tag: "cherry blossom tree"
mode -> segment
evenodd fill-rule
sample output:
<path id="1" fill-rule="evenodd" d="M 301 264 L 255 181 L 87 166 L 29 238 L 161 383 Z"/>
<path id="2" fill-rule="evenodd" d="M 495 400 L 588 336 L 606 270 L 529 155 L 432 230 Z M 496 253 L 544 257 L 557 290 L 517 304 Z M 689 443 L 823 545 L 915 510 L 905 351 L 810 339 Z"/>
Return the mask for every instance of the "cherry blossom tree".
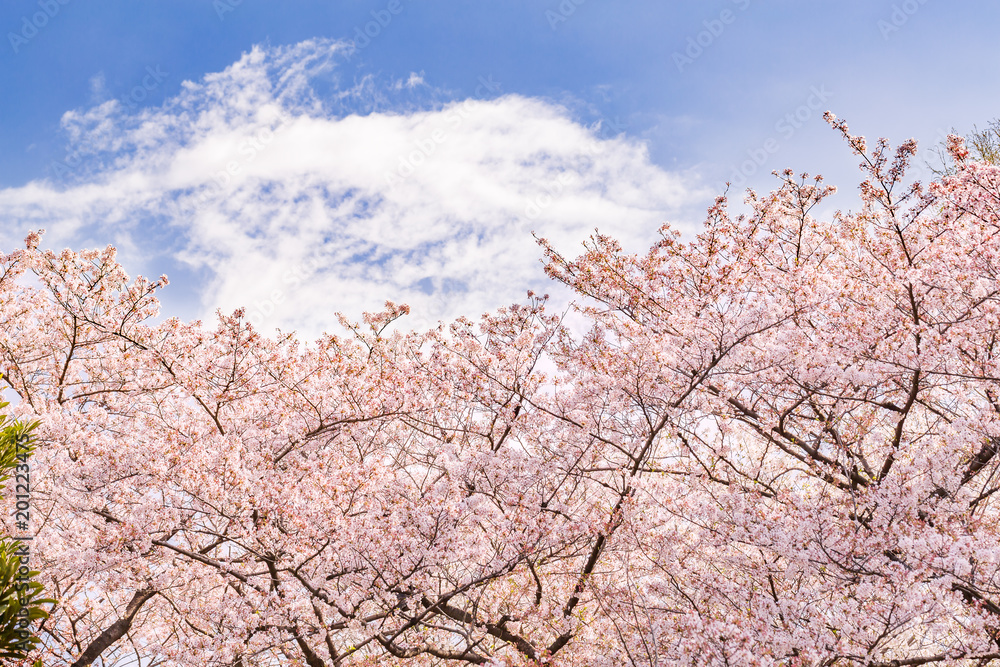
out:
<path id="1" fill-rule="evenodd" d="M 986 162 L 992 164 L 1000 164 L 1000 118 L 995 118 L 983 129 L 974 126 L 972 131 L 964 138 L 971 156 L 978 162 Z M 954 175 L 957 169 L 955 162 L 949 150 L 948 141 L 944 141 L 934 149 L 937 165 L 931 166 L 932 172 L 939 176 Z"/>
<path id="2" fill-rule="evenodd" d="M 904 188 L 904 173 L 917 145 L 906 141 L 891 157 L 884 139 L 872 151 L 839 120 L 826 116 L 863 160 L 862 211 L 817 221 L 810 213 L 833 189 L 785 171 L 781 189 L 764 198 L 749 193 L 750 214 L 732 220 L 722 197 L 711 210 L 704 234 L 686 247 L 668 230 L 646 257 L 625 257 L 611 239 L 595 237 L 586 256 L 571 263 L 549 249 L 551 273 L 601 304 L 589 309 L 596 326 L 586 376 L 598 392 L 628 392 L 649 423 L 663 426 L 664 438 L 652 455 L 635 465 L 650 471 L 636 482 L 619 548 L 628 560 L 594 590 L 622 638 L 620 650 L 636 663 L 859 665 L 985 664 L 1000 658 L 1000 555 L 996 501 L 998 424 L 996 369 L 999 169 L 969 160 L 961 141 L 953 137 L 951 150 L 961 170 L 926 190 L 918 182 Z"/>
<path id="3" fill-rule="evenodd" d="M 863 165 L 862 210 L 819 219 L 812 213 L 835 189 L 786 170 L 775 193 L 746 195 L 747 213 L 733 217 L 723 196 L 710 209 L 704 233 L 685 243 L 668 225 L 646 255 L 627 255 L 613 239 L 596 234 L 574 260 L 542 240 L 549 276 L 575 289 L 591 329 L 578 337 L 547 311 L 544 297 L 418 333 L 391 326 L 409 310 L 394 304 L 304 346 L 291 334 L 262 337 L 238 310 L 211 327 L 171 318 L 153 326 L 161 280 L 128 279 L 110 247 L 101 251 L 42 251 L 38 234 L 0 261 L 0 360 L 16 419 L 39 422 L 33 465 L 37 570 L 56 607 L 37 627 L 45 665 L 457 665 L 985 665 L 1000 658 L 1000 518 L 998 514 L 1000 411 L 996 348 L 1000 333 L 1000 168 L 969 158 L 960 138 L 950 141 L 956 172 L 926 186 L 904 179 L 916 143 L 868 145 L 829 115 Z"/>

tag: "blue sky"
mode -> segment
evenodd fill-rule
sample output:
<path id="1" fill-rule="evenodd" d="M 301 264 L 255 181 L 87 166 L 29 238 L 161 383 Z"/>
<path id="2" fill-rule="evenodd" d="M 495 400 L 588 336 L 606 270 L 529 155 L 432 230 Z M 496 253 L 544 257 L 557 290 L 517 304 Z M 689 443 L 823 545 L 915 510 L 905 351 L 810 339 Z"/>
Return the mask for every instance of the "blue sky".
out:
<path id="1" fill-rule="evenodd" d="M 414 327 L 523 299 L 525 290 L 549 291 L 530 232 L 551 238 L 571 254 L 595 227 L 619 237 L 634 251 L 648 246 L 666 220 L 691 235 L 712 198 L 733 181 L 733 191 L 773 188 L 772 169 L 818 172 L 842 189 L 838 207 L 853 206 L 858 162 L 820 116 L 829 108 L 865 136 L 887 136 L 894 144 L 913 136 L 930 148 L 952 127 L 963 133 L 1000 115 L 995 39 L 1000 9 L 994 2 L 884 1 L 826 3 L 750 0 L 676 2 L 579 0 L 266 2 L 262 0 L 9 1 L 0 6 L 0 243 L 7 252 L 31 229 L 47 228 L 44 246 L 80 248 L 115 244 L 129 273 L 172 277 L 162 296 L 165 314 L 211 319 L 214 309 L 247 306 L 261 328 L 297 329 L 308 338 L 334 326 L 337 309 L 354 316 L 389 299 L 414 306 Z"/>

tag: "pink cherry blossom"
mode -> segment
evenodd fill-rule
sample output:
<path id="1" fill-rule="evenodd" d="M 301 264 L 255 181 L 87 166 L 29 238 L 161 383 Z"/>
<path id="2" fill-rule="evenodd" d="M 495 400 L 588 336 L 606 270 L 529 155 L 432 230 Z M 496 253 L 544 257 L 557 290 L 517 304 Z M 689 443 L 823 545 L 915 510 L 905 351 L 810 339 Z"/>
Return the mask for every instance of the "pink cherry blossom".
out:
<path id="1" fill-rule="evenodd" d="M 418 333 L 392 326 L 409 308 L 391 303 L 356 322 L 340 317 L 350 336 L 328 335 L 302 346 L 293 334 L 263 337 L 238 310 L 209 327 L 172 318 L 152 326 L 165 280 L 128 279 L 113 250 L 41 251 L 38 233 L 0 261 L 0 363 L 9 391 L 19 396 L 11 417 L 41 423 L 33 462 L 34 566 L 57 605 L 40 628 L 45 665 L 137 664 L 140 657 L 170 666 L 361 665 L 753 665 L 768 666 L 985 665 L 1000 658 L 1000 456 L 1000 168 L 969 159 L 959 140 L 950 141 L 956 172 L 926 186 L 905 180 L 916 143 L 868 145 L 831 115 L 864 169 L 861 210 L 818 220 L 812 211 L 835 191 L 819 178 L 783 172 L 776 192 L 746 195 L 746 214 L 732 216 L 725 196 L 714 201 L 701 235 L 685 243 L 669 225 L 646 255 L 630 255 L 612 238 L 595 234 L 575 260 L 541 239 L 549 276 L 575 289 L 591 330 L 578 337 L 547 311 L 544 297 Z"/>

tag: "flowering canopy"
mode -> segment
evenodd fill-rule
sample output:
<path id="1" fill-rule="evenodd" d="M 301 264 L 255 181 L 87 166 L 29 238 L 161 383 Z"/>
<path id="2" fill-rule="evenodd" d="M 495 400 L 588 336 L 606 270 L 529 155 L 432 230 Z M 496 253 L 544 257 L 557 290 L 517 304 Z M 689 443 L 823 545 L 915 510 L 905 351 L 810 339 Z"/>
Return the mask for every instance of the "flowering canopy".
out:
<path id="1" fill-rule="evenodd" d="M 388 325 L 408 311 L 394 304 L 356 324 L 342 318 L 352 337 L 327 335 L 302 349 L 293 336 L 261 337 L 237 310 L 211 330 L 172 318 L 152 327 L 161 280 L 127 279 L 110 247 L 103 251 L 39 251 L 37 234 L 0 261 L 0 366 L 19 401 L 13 416 L 41 422 L 34 461 L 35 565 L 56 606 L 40 627 L 46 664 L 79 666 L 156 656 L 163 665 L 776 665 L 981 665 L 1000 658 L 1000 511 L 997 504 L 1000 431 L 1000 168 L 969 160 L 960 139 L 951 140 L 956 172 L 926 187 L 903 181 L 916 143 L 903 143 L 892 156 L 884 139 L 873 150 L 830 115 L 863 163 L 862 210 L 819 221 L 810 212 L 834 189 L 786 170 L 778 190 L 765 197 L 748 193 L 749 214 L 732 218 L 724 196 L 714 203 L 702 234 L 686 244 L 668 226 L 646 256 L 627 255 L 610 237 L 594 236 L 581 257 L 568 260 L 543 240 L 549 275 L 578 291 L 593 328 L 580 340 L 569 334 L 540 298 L 422 333 L 388 333 Z M 28 271 L 41 287 L 17 281 Z"/>

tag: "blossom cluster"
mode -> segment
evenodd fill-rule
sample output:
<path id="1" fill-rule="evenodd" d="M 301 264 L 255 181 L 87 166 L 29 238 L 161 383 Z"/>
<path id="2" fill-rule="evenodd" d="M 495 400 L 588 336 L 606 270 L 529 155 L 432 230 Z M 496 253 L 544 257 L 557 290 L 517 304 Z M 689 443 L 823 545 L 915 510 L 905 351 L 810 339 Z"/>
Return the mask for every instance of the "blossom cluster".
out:
<path id="1" fill-rule="evenodd" d="M 862 210 L 817 220 L 811 213 L 835 188 L 786 170 L 776 192 L 747 195 L 748 214 L 733 216 L 724 197 L 710 207 L 704 233 L 686 243 L 668 225 L 648 254 L 628 255 L 613 239 L 596 234 L 574 260 L 542 240 L 549 276 L 575 289 L 591 330 L 577 337 L 532 293 L 525 303 L 417 333 L 390 326 L 409 310 L 393 303 L 357 322 L 341 317 L 349 336 L 326 335 L 303 347 L 293 335 L 263 337 L 239 310 L 209 327 L 172 318 L 151 326 L 165 280 L 128 279 L 110 247 L 102 251 L 42 251 L 38 234 L 0 261 L 0 363 L 8 389 L 20 397 L 12 417 L 41 421 L 33 467 L 34 561 L 56 605 L 40 629 L 45 665 L 84 665 L 139 654 L 171 666 L 370 665 L 974 665 L 1000 658 L 1000 279 L 1000 168 L 969 160 L 960 139 L 950 141 L 956 172 L 926 187 L 904 177 L 916 143 L 869 145 L 829 116 L 863 163 Z"/>

